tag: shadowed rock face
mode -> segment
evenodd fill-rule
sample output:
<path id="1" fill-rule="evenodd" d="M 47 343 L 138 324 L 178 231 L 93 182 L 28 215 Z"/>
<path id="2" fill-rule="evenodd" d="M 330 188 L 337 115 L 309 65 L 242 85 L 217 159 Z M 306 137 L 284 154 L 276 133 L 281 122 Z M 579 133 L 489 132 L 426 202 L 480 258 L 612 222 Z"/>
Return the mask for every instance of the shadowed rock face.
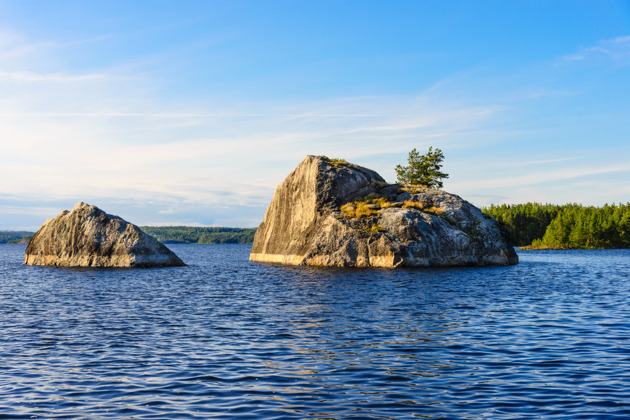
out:
<path id="1" fill-rule="evenodd" d="M 353 267 L 408 267 L 485 265 L 509 265 L 518 263 L 518 257 L 501 233 L 497 222 L 466 201 L 455 195 L 429 188 L 408 188 L 395 184 L 388 184 L 374 171 L 344 162 L 332 161 L 324 157 L 307 156 L 277 189 L 256 234 L 250 257 L 251 261 L 301 265 Z M 365 202 L 366 197 L 372 199 L 373 204 L 367 203 L 373 214 L 358 217 L 346 203 Z"/>
<path id="2" fill-rule="evenodd" d="M 146 234 L 136 226 L 117 216 L 107 214 L 96 207 L 80 202 L 70 212 L 66 210 L 53 219 L 48 219 L 33 237 L 26 248 L 24 264 L 31 265 L 70 267 L 160 267 L 185 265 L 173 252 L 154 238 Z"/>

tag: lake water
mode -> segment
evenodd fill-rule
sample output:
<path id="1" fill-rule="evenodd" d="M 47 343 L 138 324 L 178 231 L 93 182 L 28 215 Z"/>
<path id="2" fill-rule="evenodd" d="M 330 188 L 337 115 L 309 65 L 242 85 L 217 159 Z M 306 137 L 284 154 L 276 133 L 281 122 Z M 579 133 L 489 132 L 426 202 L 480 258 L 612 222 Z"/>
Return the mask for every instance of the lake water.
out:
<path id="1" fill-rule="evenodd" d="M 630 418 L 630 250 L 594 251 L 520 251 L 521 264 L 509 267 L 402 270 L 370 269 L 321 269 L 248 263 L 249 245 L 172 245 L 172 249 L 189 265 L 182 268 L 123 270 L 60 269 L 22 266 L 24 245 L 0 245 L 0 418 L 79 419 L 332 418 L 371 419 L 442 418 L 450 419 L 511 418 Z"/>

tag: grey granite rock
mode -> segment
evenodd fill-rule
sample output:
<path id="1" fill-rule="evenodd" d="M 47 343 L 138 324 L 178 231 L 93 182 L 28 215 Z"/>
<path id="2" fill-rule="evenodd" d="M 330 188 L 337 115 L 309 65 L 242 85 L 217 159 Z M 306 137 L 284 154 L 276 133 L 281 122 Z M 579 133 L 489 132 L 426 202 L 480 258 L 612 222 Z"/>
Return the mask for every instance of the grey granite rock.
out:
<path id="1" fill-rule="evenodd" d="M 457 196 L 440 190 L 417 187 L 408 188 L 395 184 L 388 184 L 374 171 L 352 164 L 317 156 L 308 156 L 298 166 L 277 188 L 263 220 L 256 233 L 250 257 L 252 261 L 299 265 L 356 267 L 415 267 L 475 265 L 479 266 L 516 264 L 518 260 L 516 253 L 503 236 L 496 221 L 471 204 Z M 369 214 L 356 214 L 357 207 L 364 207 Z"/>
<path id="2" fill-rule="evenodd" d="M 65 210 L 55 218 L 47 220 L 29 242 L 25 252 L 25 265 L 35 265 L 69 267 L 151 267 L 182 266 L 186 265 L 174 253 L 156 239 L 144 233 L 141 229 L 117 216 L 107 214 L 97 207 L 80 202 L 70 211 Z"/>

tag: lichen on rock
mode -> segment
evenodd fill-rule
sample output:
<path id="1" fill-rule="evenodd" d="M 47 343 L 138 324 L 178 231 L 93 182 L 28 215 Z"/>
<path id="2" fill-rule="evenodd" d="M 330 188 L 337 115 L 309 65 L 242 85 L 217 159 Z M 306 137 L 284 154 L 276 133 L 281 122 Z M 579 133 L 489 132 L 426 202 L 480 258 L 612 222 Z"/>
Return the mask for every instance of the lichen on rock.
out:
<path id="1" fill-rule="evenodd" d="M 443 191 L 415 186 L 409 188 L 396 184 L 388 184 L 377 172 L 346 162 L 342 165 L 320 156 L 307 156 L 276 190 L 262 222 L 257 231 L 250 256 L 251 261 L 301 265 L 357 267 L 413 267 L 479 265 L 509 265 L 518 263 L 518 257 L 501 233 L 497 222 L 460 197 Z"/>
<path id="2" fill-rule="evenodd" d="M 55 218 L 47 220 L 29 242 L 25 252 L 25 265 L 32 265 L 71 267 L 152 267 L 185 266 L 181 259 L 155 238 L 146 234 L 137 226 L 127 222 L 120 217 L 108 214 L 94 206 L 80 202 L 70 211 L 65 210 Z"/>

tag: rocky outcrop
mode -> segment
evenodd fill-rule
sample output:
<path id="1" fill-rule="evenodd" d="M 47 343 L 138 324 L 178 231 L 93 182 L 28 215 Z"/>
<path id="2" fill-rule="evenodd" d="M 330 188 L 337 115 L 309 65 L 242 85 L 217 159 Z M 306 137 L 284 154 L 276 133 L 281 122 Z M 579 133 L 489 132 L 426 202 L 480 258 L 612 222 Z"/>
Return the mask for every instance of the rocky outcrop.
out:
<path id="1" fill-rule="evenodd" d="M 70 211 L 65 210 L 55 218 L 47 220 L 29 242 L 25 252 L 25 264 L 30 265 L 69 267 L 161 267 L 186 265 L 173 252 L 154 238 L 146 234 L 138 227 L 117 216 L 107 214 L 97 207 L 80 202 Z"/>
<path id="2" fill-rule="evenodd" d="M 250 257 L 251 261 L 298 265 L 357 267 L 401 267 L 510 265 L 519 262 L 516 253 L 503 236 L 496 221 L 471 204 L 455 195 L 435 189 L 387 184 L 381 176 L 374 171 L 340 160 L 332 160 L 325 157 L 307 156 L 277 189 L 256 234 Z"/>

